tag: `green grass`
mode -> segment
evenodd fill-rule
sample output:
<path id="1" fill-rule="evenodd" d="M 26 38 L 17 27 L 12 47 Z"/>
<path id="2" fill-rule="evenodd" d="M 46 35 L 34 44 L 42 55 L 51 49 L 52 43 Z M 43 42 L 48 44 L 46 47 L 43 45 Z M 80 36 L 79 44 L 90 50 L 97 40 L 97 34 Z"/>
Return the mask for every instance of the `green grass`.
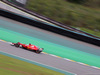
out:
<path id="1" fill-rule="evenodd" d="M 73 27 L 78 27 L 83 29 L 87 32 L 100 37 L 100 35 L 96 34 L 97 32 L 94 30 L 98 30 L 98 33 L 100 33 L 100 10 L 98 9 L 91 8 L 83 6 L 78 4 L 70 3 L 65 0 L 28 0 L 28 2 L 26 6 L 26 8 L 27 8 L 36 12 L 38 12 L 38 13 L 48 17 L 57 21 L 63 23 L 67 25 L 69 25 Z M 88 32 L 88 29 L 92 31 L 90 32 Z"/>
<path id="2" fill-rule="evenodd" d="M 0 75 L 64 75 L 64 74 L 48 69 L 47 69 L 43 67 L 42 67 L 32 64 L 19 60 L 6 56 L 0 54 Z"/>
<path id="3" fill-rule="evenodd" d="M 80 28 L 81 30 L 92 34 L 92 35 L 96 35 L 100 37 L 100 32 L 99 31 L 95 31 L 95 32 L 89 29 L 84 28 Z"/>

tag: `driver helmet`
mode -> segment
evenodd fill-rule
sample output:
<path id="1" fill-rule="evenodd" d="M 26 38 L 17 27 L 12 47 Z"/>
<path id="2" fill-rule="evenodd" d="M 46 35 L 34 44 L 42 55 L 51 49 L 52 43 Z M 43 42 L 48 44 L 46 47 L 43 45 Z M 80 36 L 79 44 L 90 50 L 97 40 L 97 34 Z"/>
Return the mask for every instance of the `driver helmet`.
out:
<path id="1" fill-rule="evenodd" d="M 31 45 L 31 43 L 28 44 Z"/>

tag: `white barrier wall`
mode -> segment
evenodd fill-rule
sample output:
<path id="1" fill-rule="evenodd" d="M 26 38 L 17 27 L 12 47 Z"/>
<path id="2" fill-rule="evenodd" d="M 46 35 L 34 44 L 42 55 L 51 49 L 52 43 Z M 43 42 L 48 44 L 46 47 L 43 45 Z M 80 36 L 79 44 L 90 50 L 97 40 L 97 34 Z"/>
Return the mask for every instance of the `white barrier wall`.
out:
<path id="1" fill-rule="evenodd" d="M 51 23 L 41 19 L 35 16 L 29 14 L 23 11 L 13 7 L 1 1 L 0 2 L 0 8 L 10 11 L 15 13 L 29 17 L 40 21 L 48 23 L 53 25 L 55 25 Z"/>
<path id="2" fill-rule="evenodd" d="M 26 4 L 27 0 L 15 0 L 18 2 L 22 4 Z"/>

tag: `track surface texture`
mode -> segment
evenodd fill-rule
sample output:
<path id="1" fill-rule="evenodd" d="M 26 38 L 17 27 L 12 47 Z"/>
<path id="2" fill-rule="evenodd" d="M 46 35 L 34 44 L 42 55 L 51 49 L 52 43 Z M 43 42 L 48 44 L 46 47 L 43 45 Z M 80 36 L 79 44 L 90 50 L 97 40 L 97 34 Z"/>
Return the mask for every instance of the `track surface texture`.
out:
<path id="1" fill-rule="evenodd" d="M 100 56 L 100 47 L 95 46 L 91 44 L 86 43 L 81 41 L 75 40 L 68 37 L 62 36 L 51 32 L 47 31 L 34 27 L 28 25 L 18 22 L 12 20 L 2 17 L 0 17 L 0 27 L 11 30 L 17 32 L 27 35 L 33 37 L 44 40 L 54 43 L 67 47 L 79 50 L 84 52 L 89 53 Z M 35 41 L 34 39 L 33 41 Z"/>
<path id="2" fill-rule="evenodd" d="M 0 16 L 0 21 L 0 27 L 11 30 L 17 32 L 30 36 L 38 38 L 44 40 L 54 43 L 68 47 L 72 48 L 88 53 L 95 55 L 100 56 L 100 47 L 86 43 L 76 40 L 57 34 L 47 31 L 34 27 L 32 27 L 28 25 L 18 22 L 17 22 L 13 20 L 8 19 Z M 18 56 L 34 61 L 47 65 L 54 67 L 70 72 L 74 73 L 78 75 L 100 75 L 100 69 L 98 69 L 88 66 L 84 65 L 74 62 L 62 59 L 63 58 L 59 58 L 52 56 L 51 56 L 47 54 L 41 53 L 42 54 L 37 54 L 33 52 L 32 52 L 22 49 L 10 46 L 9 44 L 4 42 L 0 42 L 0 51 L 4 52 Z M 4 21 L 6 21 L 9 23 L 14 23 L 15 25 L 13 27 L 12 24 L 6 24 L 6 22 L 5 23 L 1 23 L 2 22 Z M 19 26 L 15 26 L 17 25 L 15 24 L 20 25 Z M 22 27 L 23 26 L 25 27 Z"/>

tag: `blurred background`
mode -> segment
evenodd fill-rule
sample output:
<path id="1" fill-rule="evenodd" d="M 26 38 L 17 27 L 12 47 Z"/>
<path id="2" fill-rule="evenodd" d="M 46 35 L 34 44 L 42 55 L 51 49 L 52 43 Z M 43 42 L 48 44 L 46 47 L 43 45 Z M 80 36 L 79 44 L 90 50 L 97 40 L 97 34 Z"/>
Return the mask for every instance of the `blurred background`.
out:
<path id="1" fill-rule="evenodd" d="M 100 37 L 100 0 L 28 0 L 25 6 L 28 9 L 36 12 L 40 14 L 55 20 L 64 24 L 74 27 L 86 32 Z"/>
<path id="2" fill-rule="evenodd" d="M 100 37 L 100 0 L 7 0 L 14 3 L 25 8 L 26 8 L 39 14 L 54 20 L 64 24 L 67 26 L 70 26 L 78 29 L 87 33 Z"/>

